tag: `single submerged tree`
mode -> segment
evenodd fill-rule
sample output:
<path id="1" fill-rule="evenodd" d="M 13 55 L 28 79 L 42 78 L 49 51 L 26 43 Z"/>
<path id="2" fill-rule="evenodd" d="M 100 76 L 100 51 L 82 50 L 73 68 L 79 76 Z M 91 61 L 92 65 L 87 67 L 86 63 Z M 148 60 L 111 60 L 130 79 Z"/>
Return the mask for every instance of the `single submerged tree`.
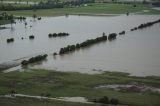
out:
<path id="1" fill-rule="evenodd" d="M 110 35 L 109 33 L 108 40 L 112 40 L 116 39 L 117 34 L 115 33 L 111 33 Z"/>
<path id="2" fill-rule="evenodd" d="M 120 34 L 118 35 L 123 35 L 127 32 L 123 31 L 118 33 Z"/>
<path id="3" fill-rule="evenodd" d="M 30 40 L 31 38 L 31 40 L 35 38 L 34 35 L 30 35 L 29 38 Z"/>

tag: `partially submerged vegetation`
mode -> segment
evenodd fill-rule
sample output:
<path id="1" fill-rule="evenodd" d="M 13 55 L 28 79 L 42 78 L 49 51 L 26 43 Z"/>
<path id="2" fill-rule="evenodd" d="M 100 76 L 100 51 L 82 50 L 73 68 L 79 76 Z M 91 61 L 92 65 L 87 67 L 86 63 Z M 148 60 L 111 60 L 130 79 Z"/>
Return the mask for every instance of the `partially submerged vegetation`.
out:
<path id="1" fill-rule="evenodd" d="M 69 36 L 69 33 L 63 32 L 59 32 L 61 33 L 55 33 L 51 34 L 53 33 L 48 34 L 49 39 L 50 38 L 55 37 L 62 37 Z"/>
<path id="2" fill-rule="evenodd" d="M 110 40 L 116 39 L 117 34 L 115 33 L 111 33 L 110 35 L 109 33 L 108 40 Z"/>
<path id="3" fill-rule="evenodd" d="M 24 66 L 25 66 L 29 64 L 41 61 L 47 58 L 48 55 L 46 54 L 42 55 L 39 55 L 31 58 L 27 60 L 24 60 L 20 63 Z"/>
<path id="4" fill-rule="evenodd" d="M 29 38 L 30 39 L 34 39 L 35 38 L 34 35 L 30 35 Z"/>
<path id="5" fill-rule="evenodd" d="M 160 88 L 160 78 L 152 76 L 153 77 L 136 77 L 130 76 L 129 77 L 127 73 L 113 72 L 106 72 L 102 74 L 95 74 L 91 75 L 87 74 L 82 74 L 74 72 L 60 72 L 37 69 L 38 70 L 27 70 L 27 69 L 23 72 L 18 72 L 18 71 L 7 73 L 0 73 L 0 95 L 9 94 L 12 92 L 21 94 L 43 96 L 47 95 L 50 97 L 85 97 L 91 101 L 97 100 L 98 101 L 107 96 L 111 102 L 112 97 L 113 99 L 117 99 L 119 104 L 121 105 L 146 106 L 154 106 L 160 104 L 160 94 L 149 91 L 141 92 L 137 92 L 133 90 L 128 91 L 122 90 L 124 91 L 117 91 L 112 89 L 106 88 L 96 89 L 94 88 L 98 85 L 107 84 L 121 84 L 136 83 L 144 85 L 149 85 L 151 86 Z M 13 99 L 8 99 L 12 101 L 16 100 L 18 104 L 23 102 L 18 102 L 23 99 L 22 98 L 20 99 L 17 98 Z M 46 103 L 50 103 L 51 101 L 46 99 Z M 26 104 L 24 103 L 27 98 L 25 98 L 23 104 Z M 41 103 L 39 100 L 37 104 Z M 3 97 L 1 100 L 5 100 Z M 61 101 L 62 104 L 65 103 Z M 0 102 L 3 103 L 5 102 Z M 97 105 L 99 104 L 94 104 Z"/>
<path id="6" fill-rule="evenodd" d="M 155 24 L 160 23 L 160 19 L 154 21 L 141 24 L 138 26 L 131 29 L 130 30 L 130 31 L 134 31 L 140 29 L 142 29 L 153 26 Z"/>
<path id="7" fill-rule="evenodd" d="M 103 35 L 103 36 L 95 38 L 96 39 L 89 39 L 81 43 L 77 43 L 76 45 L 69 45 L 66 47 L 60 49 L 59 54 L 63 54 L 71 52 L 76 50 L 77 49 L 83 48 L 89 46 L 90 46 L 97 43 L 104 41 L 108 40 L 107 39 L 107 36 Z"/>
<path id="8" fill-rule="evenodd" d="M 8 44 L 9 43 L 14 42 L 14 38 L 10 38 L 6 40 Z"/>
<path id="9" fill-rule="evenodd" d="M 118 35 L 123 35 L 127 32 L 123 31 L 118 33 L 120 34 Z"/>

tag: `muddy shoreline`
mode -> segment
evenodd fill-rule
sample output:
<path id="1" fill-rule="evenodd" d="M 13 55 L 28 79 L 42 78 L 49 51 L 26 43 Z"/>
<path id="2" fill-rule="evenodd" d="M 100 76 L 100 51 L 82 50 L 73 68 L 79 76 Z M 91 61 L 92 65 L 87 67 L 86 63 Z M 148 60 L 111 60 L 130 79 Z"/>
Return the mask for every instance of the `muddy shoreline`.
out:
<path id="1" fill-rule="evenodd" d="M 8 62 L 2 63 L 0 65 L 0 71 L 3 71 L 17 66 L 20 65 L 20 62 L 16 61 L 12 62 Z"/>

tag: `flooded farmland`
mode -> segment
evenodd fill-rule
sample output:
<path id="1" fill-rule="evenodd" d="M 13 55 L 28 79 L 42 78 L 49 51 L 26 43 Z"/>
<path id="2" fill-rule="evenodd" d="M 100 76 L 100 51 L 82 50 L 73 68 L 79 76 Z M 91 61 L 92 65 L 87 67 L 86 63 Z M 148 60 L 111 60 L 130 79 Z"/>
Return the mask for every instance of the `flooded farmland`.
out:
<path id="1" fill-rule="evenodd" d="M 62 71 L 76 71 L 84 73 L 97 73 L 97 71 L 115 71 L 126 72 L 131 73 L 131 75 L 141 76 L 154 75 L 160 75 L 160 41 L 159 43 L 160 37 L 160 24 L 155 24 L 154 26 L 141 30 L 131 32 L 130 29 L 142 23 L 154 21 L 160 18 L 158 15 L 135 15 L 125 16 L 127 15 L 105 17 L 95 16 L 97 17 L 89 16 L 75 16 L 69 15 L 68 17 L 64 16 L 54 17 L 42 17 L 42 20 L 35 20 L 32 18 L 28 17 L 26 21 L 28 26 L 25 26 L 25 22 L 21 21 L 16 21 L 16 24 L 10 25 L 4 25 L 9 28 L 7 29 L 0 30 L 0 63 L 14 63 L 20 60 L 37 55 L 46 53 L 49 55 L 46 61 L 32 65 L 31 68 L 41 68 L 52 69 Z M 78 50 L 75 52 L 68 54 L 53 56 L 53 52 L 59 52 L 60 48 L 70 45 L 83 42 L 83 41 L 101 36 L 104 31 L 106 35 L 114 32 L 118 33 L 124 30 L 127 31 L 125 35 L 118 36 L 116 40 L 112 41 L 108 41 L 96 44 L 90 47 Z M 58 33 L 60 32 L 66 32 L 70 34 L 68 37 L 52 38 L 48 38 L 48 33 Z M 14 38 L 14 43 L 7 43 L 5 39 Z M 29 40 L 29 35 L 35 35 L 35 40 Z M 18 69 L 22 67 L 19 66 Z M 24 38 L 22 41 L 22 37 Z"/>

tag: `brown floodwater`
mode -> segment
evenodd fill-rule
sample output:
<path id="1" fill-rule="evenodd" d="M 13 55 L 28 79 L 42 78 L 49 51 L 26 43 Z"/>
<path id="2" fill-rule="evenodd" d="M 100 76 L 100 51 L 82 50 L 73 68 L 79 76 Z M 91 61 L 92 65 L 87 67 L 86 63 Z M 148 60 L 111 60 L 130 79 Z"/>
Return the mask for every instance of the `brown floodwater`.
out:
<path id="1" fill-rule="evenodd" d="M 25 27 L 24 22 L 19 21 L 10 28 L 8 29 L 0 30 L 0 62 L 1 64 L 9 62 L 13 62 L 23 60 L 23 58 L 28 58 L 40 54 L 46 53 L 49 55 L 46 61 L 30 66 L 32 68 L 40 68 L 53 69 L 59 71 L 76 71 L 84 73 L 96 73 L 99 71 L 115 71 L 126 72 L 131 73 L 131 75 L 141 76 L 154 75 L 160 75 L 160 24 L 155 24 L 154 26 L 141 30 L 130 32 L 130 29 L 140 24 L 145 22 L 154 21 L 160 18 L 160 16 L 156 15 L 135 15 L 125 16 L 127 15 L 105 17 L 97 16 L 73 16 L 71 15 L 67 17 L 66 16 L 52 17 L 41 17 L 43 19 L 38 21 L 28 17 L 26 21 L 27 23 L 27 27 Z M 62 56 L 52 56 L 53 52 L 59 52 L 59 49 L 68 45 L 80 43 L 88 39 L 95 38 L 101 36 L 104 31 L 107 35 L 113 32 L 117 33 L 123 30 L 127 31 L 126 35 L 118 36 L 116 40 L 99 43 L 94 45 L 87 48 L 81 49 L 69 54 L 66 54 Z M 63 32 L 67 32 L 71 35 L 67 37 L 55 38 L 48 38 L 48 33 L 54 33 Z M 7 44 L 6 39 L 12 37 L 16 40 L 12 43 Z M 35 40 L 28 40 L 28 35 L 35 35 Z M 11 27 L 11 25 L 6 25 L 6 27 Z M 22 41 L 21 37 L 25 38 Z"/>

